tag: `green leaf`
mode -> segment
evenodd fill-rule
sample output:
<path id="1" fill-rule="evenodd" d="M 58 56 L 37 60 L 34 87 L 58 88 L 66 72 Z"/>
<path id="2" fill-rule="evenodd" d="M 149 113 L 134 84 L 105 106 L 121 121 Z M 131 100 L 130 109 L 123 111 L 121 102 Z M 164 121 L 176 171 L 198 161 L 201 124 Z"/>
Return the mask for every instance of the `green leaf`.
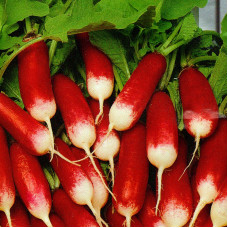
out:
<path id="1" fill-rule="evenodd" d="M 108 56 L 114 65 L 120 69 L 124 74 L 127 81 L 130 77 L 130 73 L 128 63 L 126 56 L 126 50 L 123 45 L 119 37 L 116 32 L 105 30 L 104 31 L 100 31 L 92 32 L 89 34 L 91 43 L 96 46 Z"/>
<path id="2" fill-rule="evenodd" d="M 152 7 L 156 5 L 156 1 L 146 0 L 141 0 L 140 2 L 136 0 L 127 0 L 123 1 L 121 0 L 112 1 L 106 0 L 101 0 L 95 6 L 92 0 L 74 0 L 66 12 L 58 15 L 54 17 L 47 16 L 45 23 L 45 36 L 54 37 L 59 40 L 67 42 L 67 35 L 74 34 L 81 32 L 93 31 L 97 30 L 110 29 L 121 29 L 126 28 L 129 24 L 134 23 L 143 15 L 148 12 L 148 17 L 143 19 L 142 21 L 146 21 L 148 24 L 148 20 L 152 21 L 151 17 L 151 13 Z"/>
<path id="3" fill-rule="evenodd" d="M 22 108 L 24 108 L 24 106 L 20 93 L 18 78 L 18 71 L 17 62 L 13 62 L 7 69 L 7 70 L 4 75 L 4 80 L 1 86 L 1 91 L 2 91 L 8 95 L 11 98 Z"/>
<path id="4" fill-rule="evenodd" d="M 223 46 L 222 46 L 218 57 L 213 70 L 210 79 L 209 77 L 209 82 L 210 84 L 216 99 L 217 103 L 220 104 L 223 98 L 227 93 L 227 49 Z"/>
<path id="5" fill-rule="evenodd" d="M 175 80 L 171 82 L 170 81 L 167 87 L 168 93 L 169 91 L 169 95 L 173 103 L 174 107 L 176 111 L 178 124 L 178 128 L 181 132 L 184 128 L 183 115 L 183 110 L 180 98 L 179 89 L 179 87 L 178 80 Z"/>
<path id="6" fill-rule="evenodd" d="M 221 23 L 221 37 L 226 47 L 227 45 L 227 14 L 226 14 L 223 19 Z"/>
<path id="7" fill-rule="evenodd" d="M 6 8 L 6 6 L 7 0 L 3 0 L 1 1 L 0 2 L 0 33 L 1 31 L 1 30 L 7 19 Z"/>
<path id="8" fill-rule="evenodd" d="M 195 7 L 203 7 L 207 4 L 207 0 L 182 0 L 184 1 L 176 0 L 164 0 L 161 11 L 162 17 L 163 18 L 168 20 L 172 20 L 177 19 L 184 16 L 188 13 Z"/>

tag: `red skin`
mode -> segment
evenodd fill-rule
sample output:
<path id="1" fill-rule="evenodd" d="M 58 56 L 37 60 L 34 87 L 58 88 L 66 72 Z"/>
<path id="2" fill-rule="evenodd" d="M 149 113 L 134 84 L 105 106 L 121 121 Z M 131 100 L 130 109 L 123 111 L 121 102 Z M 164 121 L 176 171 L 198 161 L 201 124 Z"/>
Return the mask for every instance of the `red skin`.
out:
<path id="1" fill-rule="evenodd" d="M 122 90 L 115 100 L 114 104 L 120 104 L 124 106 L 133 106 L 134 117 L 132 122 L 128 128 L 129 129 L 134 126 L 139 119 L 155 89 L 159 81 L 162 77 L 165 72 L 166 68 L 166 60 L 164 56 L 158 53 L 149 53 L 141 60 L 138 66 L 132 74 L 130 78 L 127 82 Z"/>
<path id="2" fill-rule="evenodd" d="M 73 227 L 99 227 L 98 223 L 97 223 L 95 218 L 90 214 L 84 206 L 78 205 L 72 202 L 71 200 L 63 190 L 59 189 L 54 193 L 53 198 L 53 206 L 55 211 L 58 215 L 63 221 L 66 225 L 66 226 Z"/>
<path id="3" fill-rule="evenodd" d="M 139 212 L 143 205 L 144 200 L 147 186 L 149 169 L 148 171 L 149 163 L 146 154 L 146 130 L 144 125 L 137 123 L 135 127 L 123 133 L 121 143 L 119 158 L 119 163 L 118 170 L 116 176 L 114 185 L 113 192 L 116 197 L 116 202 L 113 198 L 113 204 L 116 210 L 121 214 L 126 217 L 120 210 L 121 203 L 125 208 L 130 208 L 129 216 L 132 216 Z"/>
<path id="4" fill-rule="evenodd" d="M 220 119 L 218 125 L 218 126 L 214 134 L 202 142 L 200 150 L 200 157 L 196 172 L 196 187 L 198 192 L 198 187 L 201 181 L 206 180 L 206 179 L 209 174 L 213 178 L 213 182 L 216 189 L 219 190 L 220 186 L 221 186 L 222 182 L 226 176 L 227 170 L 227 120 L 225 119 Z"/>
<path id="5" fill-rule="evenodd" d="M 51 213 L 50 216 L 50 220 L 54 228 L 55 227 L 65 227 L 65 226 L 64 222 L 60 219 L 60 217 L 53 213 Z M 43 221 L 34 217 L 35 216 L 31 216 L 31 223 L 32 227 L 47 227 Z"/>
<path id="6" fill-rule="evenodd" d="M 178 151 L 178 130 L 176 118 L 176 113 L 172 102 L 170 98 L 166 93 L 162 92 L 156 92 L 152 97 L 152 98 L 147 111 L 147 124 L 146 122 L 147 130 L 147 149 L 151 144 L 155 147 L 156 147 L 162 144 L 172 144 L 176 151 Z"/>
<path id="7" fill-rule="evenodd" d="M 79 123 L 86 123 L 91 126 L 94 130 L 95 132 L 95 126 L 93 116 L 84 96 L 83 95 L 79 87 L 69 78 L 61 74 L 59 74 L 54 76 L 53 81 L 53 89 L 57 104 L 63 118 L 66 129 L 69 137 L 73 144 L 74 144 L 74 140 L 72 140 L 72 136 L 73 135 L 69 134 L 69 130 L 70 126 L 75 125 Z"/>
<path id="8" fill-rule="evenodd" d="M 101 51 L 96 47 L 92 45 L 89 39 L 89 34 L 87 33 L 76 34 L 76 38 L 79 43 L 79 47 L 85 64 L 87 79 L 91 78 L 91 77 L 99 79 L 101 76 L 106 78 L 109 80 L 114 82 L 114 76 L 113 71 L 112 64 L 108 57 Z M 90 72 L 91 73 L 93 74 L 91 76 Z"/>
<path id="9" fill-rule="evenodd" d="M 125 217 L 121 215 L 114 209 L 114 214 L 112 211 L 112 205 L 110 205 L 107 209 L 105 214 L 106 218 L 106 219 L 108 223 L 111 227 L 125 227 L 126 225 Z M 143 226 L 139 219 L 135 216 L 133 216 L 132 219 L 131 223 L 131 227 L 143 227 Z"/>
<path id="10" fill-rule="evenodd" d="M 23 51 L 18 55 L 18 72 L 20 91 L 23 102 L 27 110 L 30 112 L 30 108 L 36 103 L 37 99 L 41 99 L 47 101 L 53 101 L 54 97 L 52 89 L 50 73 L 49 64 L 49 59 L 48 48 L 44 41 L 42 41 L 31 45 Z"/>
<path id="11" fill-rule="evenodd" d="M 43 172 L 40 164 L 39 163 L 37 158 L 29 154 L 29 152 L 18 144 L 14 142 L 10 149 L 10 154 L 12 165 L 14 181 L 19 194 L 26 207 L 30 212 L 30 213 L 36 217 L 40 216 L 40 213 L 44 214 L 48 217 L 50 211 L 52 202 L 51 198 L 51 194 L 48 183 Z"/>
<path id="12" fill-rule="evenodd" d="M 175 200 L 177 206 L 180 205 L 188 211 L 188 220 L 190 219 L 193 212 L 193 199 L 191 186 L 188 174 L 184 173 L 182 177 L 181 176 L 187 164 L 187 144 L 183 138 L 179 137 L 178 157 L 173 165 L 163 173 L 162 185 L 161 196 L 161 200 L 159 206 L 160 212 L 162 217 L 167 205 L 171 200 Z"/>
<path id="13" fill-rule="evenodd" d="M 15 200 L 15 189 L 13 180 L 12 171 L 9 153 L 7 141 L 6 136 L 4 131 L 0 126 L 0 211 L 3 210 L 3 211 L 8 210 L 11 208 Z"/>
<path id="14" fill-rule="evenodd" d="M 158 215 L 157 217 L 155 213 L 156 201 L 156 197 L 154 193 L 152 191 L 151 187 L 148 185 L 147 189 L 146 194 L 145 200 L 142 208 L 139 212 L 138 217 L 142 224 L 146 227 L 156 227 L 158 223 L 160 224 L 164 224 L 162 220 Z"/>
<path id="15" fill-rule="evenodd" d="M 102 140 L 104 136 L 106 136 L 108 130 L 109 124 L 109 113 L 110 107 L 108 103 L 106 102 L 104 102 L 103 111 L 103 117 L 101 121 L 96 125 L 96 140 L 93 146 L 94 148 L 99 145 L 99 144 Z M 89 99 L 88 102 L 94 118 L 95 119 L 99 112 L 99 102 L 93 99 Z M 119 139 L 119 135 L 117 131 L 113 129 L 110 133 L 110 135 L 115 135 L 115 137 Z"/>
<path id="16" fill-rule="evenodd" d="M 81 166 L 77 166 L 66 161 L 59 157 L 55 155 L 52 161 L 51 160 L 51 165 L 56 173 L 64 189 L 73 201 L 74 196 L 73 195 L 72 190 L 77 183 L 79 183 L 80 185 L 81 180 L 88 179 L 90 179 L 89 178 Z M 77 159 L 75 157 L 72 153 L 68 145 L 59 138 L 56 138 L 55 141 L 56 149 L 64 156 L 69 159 L 73 161 Z"/>
<path id="17" fill-rule="evenodd" d="M 199 116 L 206 120 L 210 120 L 212 124 L 209 132 L 205 135 L 199 137 L 205 138 L 211 135 L 214 131 L 217 126 L 218 120 L 218 108 L 217 103 L 212 90 L 208 81 L 204 75 L 196 69 L 192 67 L 188 67 L 183 70 L 180 75 L 179 80 L 179 85 L 180 93 L 184 114 L 184 121 L 185 127 L 188 133 L 194 137 L 196 136 L 190 129 L 190 121 Z"/>
<path id="18" fill-rule="evenodd" d="M 39 156 L 48 153 L 50 145 L 45 146 L 45 147 L 42 151 L 38 151 L 35 146 L 33 136 L 35 136 L 35 134 L 43 134 L 48 136 L 46 137 L 50 137 L 50 134 L 47 128 L 41 124 L 36 120 L 30 116 L 27 112 L 22 109 L 13 101 L 8 97 L 2 93 L 0 93 L 0 125 L 4 127 L 13 137 L 16 140 L 22 145 L 28 149 L 29 149 L 29 153 L 35 155 Z M 42 142 L 39 143 L 42 144 Z"/>
<path id="19" fill-rule="evenodd" d="M 31 225 L 29 219 L 28 213 L 25 207 L 19 197 L 17 197 L 13 206 L 11 209 L 11 214 L 12 226 L 15 227 L 30 227 Z M 9 227 L 9 225 L 6 217 L 4 213 L 2 211 L 0 214 L 0 226 L 5 227 Z"/>

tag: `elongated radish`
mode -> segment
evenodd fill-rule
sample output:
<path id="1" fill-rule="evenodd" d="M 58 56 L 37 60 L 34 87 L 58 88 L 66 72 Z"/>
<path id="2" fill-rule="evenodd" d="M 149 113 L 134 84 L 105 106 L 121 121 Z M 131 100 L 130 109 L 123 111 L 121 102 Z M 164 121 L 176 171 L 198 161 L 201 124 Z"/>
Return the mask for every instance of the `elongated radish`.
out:
<path id="1" fill-rule="evenodd" d="M 157 178 L 158 180 L 158 186 L 156 210 L 156 215 L 161 197 L 162 176 L 164 169 L 171 167 L 175 161 L 177 157 L 178 151 L 178 131 L 176 118 L 176 114 L 171 100 L 167 94 L 163 92 L 156 92 L 152 97 L 152 98 L 147 111 L 147 120 L 146 124 L 147 128 L 147 156 L 151 164 L 158 168 Z"/>
<path id="2" fill-rule="evenodd" d="M 96 131 L 93 116 L 89 107 L 79 87 L 69 78 L 61 74 L 59 74 L 54 76 L 53 81 L 53 88 L 56 101 L 58 107 L 60 111 L 65 124 L 66 130 L 69 137 L 73 145 L 84 150 L 91 161 L 94 167 L 94 168 L 103 181 L 102 175 L 97 167 L 95 163 L 92 155 L 90 151 L 90 148 L 94 143 L 96 139 Z M 107 186 L 105 182 L 103 182 L 110 194 L 112 193 Z"/>
<path id="3" fill-rule="evenodd" d="M 10 152 L 11 159 L 14 179 L 16 187 L 20 196 L 26 207 L 33 216 L 42 220 L 47 226 L 51 227 L 52 225 L 49 218 L 49 212 L 50 214 L 52 200 L 51 199 L 51 194 L 48 183 L 45 177 L 37 158 L 31 155 L 28 150 L 15 143 L 11 145 Z"/>
<path id="4" fill-rule="evenodd" d="M 65 225 L 61 218 L 60 217 L 53 213 L 50 213 L 50 220 L 54 228 L 55 227 L 65 227 Z M 31 223 L 32 227 L 46 227 L 45 223 L 41 220 L 36 218 L 37 217 L 32 216 L 31 219 Z"/>
<path id="5" fill-rule="evenodd" d="M 89 159 L 88 159 L 82 160 L 84 158 L 86 157 L 84 151 L 75 147 L 71 147 L 71 150 L 76 159 L 79 160 L 81 159 L 82 161 L 79 163 L 91 181 L 93 185 L 93 194 L 91 202 L 92 202 L 93 207 L 96 212 L 98 218 L 101 216 L 100 213 L 102 207 L 107 203 L 109 194 L 106 188 L 104 187 L 103 182 L 104 181 L 106 182 L 103 172 L 103 171 L 97 159 L 95 157 L 94 160 L 99 170 L 103 175 L 103 181 L 101 180 L 99 175 L 98 174 L 95 170 Z M 97 220 L 98 224 L 102 226 L 102 222 L 106 225 L 108 226 L 105 222 L 101 220 L 102 221 Z"/>
<path id="6" fill-rule="evenodd" d="M 62 185 L 64 189 L 74 203 L 76 203 L 80 205 L 86 205 L 90 208 L 94 215 L 97 219 L 97 221 L 102 221 L 101 217 L 100 216 L 94 208 L 92 204 L 92 200 L 94 192 L 93 184 L 82 167 L 79 167 L 72 164 L 68 163 L 64 160 L 55 156 L 54 157 L 51 163 L 51 164 L 54 170 L 59 178 Z M 55 140 L 55 144 L 58 151 L 66 157 L 71 160 L 75 159 L 75 158 L 67 144 L 62 141 L 61 139 L 57 138 Z"/>
<path id="7" fill-rule="evenodd" d="M 187 145 L 183 138 L 179 137 L 178 155 L 177 159 L 173 165 L 163 173 L 163 187 L 161 191 L 161 201 L 159 206 L 161 218 L 167 226 L 178 227 L 184 226 L 190 219 L 193 211 L 193 200 L 192 191 L 190 183 L 188 174 L 186 172 L 180 180 L 178 179 L 185 168 L 187 163 Z"/>
<path id="8" fill-rule="evenodd" d="M 12 208 L 11 209 L 11 213 L 12 227 L 28 227 L 32 226 L 30 224 L 28 213 L 25 207 L 21 201 L 19 197 L 16 197 L 15 202 Z M 5 227 L 9 227 L 9 224 L 7 219 L 5 215 L 6 214 L 0 213 L 0 226 Z"/>
<path id="9" fill-rule="evenodd" d="M 193 153 L 192 158 L 188 165 L 184 171 L 189 167 L 194 157 L 199 145 L 200 138 L 205 138 L 211 135 L 215 130 L 217 126 L 218 120 L 218 108 L 213 92 L 207 79 L 201 72 L 196 69 L 192 67 L 188 67 L 183 70 L 180 74 L 179 79 L 179 83 L 180 95 L 182 103 L 183 109 L 183 118 L 186 130 L 191 135 L 195 138 L 196 144 L 195 149 Z"/>
<path id="10" fill-rule="evenodd" d="M 106 212 L 105 213 L 108 224 L 112 227 L 124 227 L 126 225 L 126 221 L 125 217 L 119 214 L 116 210 L 112 208 L 112 205 L 110 205 L 106 210 Z M 136 216 L 134 216 L 132 217 L 131 226 L 134 227 L 140 227 L 144 226 L 142 224 Z"/>
<path id="11" fill-rule="evenodd" d="M 116 201 L 113 199 L 113 204 L 118 213 L 126 217 L 126 225 L 129 227 L 131 223 L 131 217 L 139 212 L 143 205 L 144 200 L 147 186 L 148 178 L 148 171 L 149 163 L 146 156 L 146 129 L 142 124 L 138 123 L 131 129 L 123 133 L 121 143 L 119 158 L 119 164 L 114 185 L 113 192 L 116 197 Z"/>
<path id="12" fill-rule="evenodd" d="M 159 81 L 163 75 L 166 69 L 166 60 L 164 56 L 158 53 L 149 53 L 143 58 L 136 69 L 132 74 L 130 78 L 125 85 L 123 89 L 117 97 L 110 110 L 109 117 L 110 122 L 109 131 L 114 128 L 119 131 L 123 131 L 129 129 L 134 126 L 139 119 L 147 104 Z"/>
<path id="13" fill-rule="evenodd" d="M 95 150 L 95 155 L 101 160 L 105 161 L 109 161 L 110 166 L 110 170 L 112 177 L 112 183 L 114 186 L 114 157 L 118 154 L 120 146 L 120 139 L 117 131 L 113 129 L 110 133 L 106 139 L 105 139 L 107 131 L 108 131 L 109 123 L 109 112 L 110 108 L 107 102 L 104 103 L 103 113 L 103 117 L 101 121 L 96 126 L 96 140 L 93 146 L 94 152 Z M 99 103 L 95 100 L 90 99 L 89 101 L 89 105 L 93 114 L 94 118 L 98 115 L 99 111 Z"/>
<path id="14" fill-rule="evenodd" d="M 138 216 L 139 219 L 144 227 L 165 227 L 165 225 L 160 216 L 159 216 L 155 214 L 156 202 L 156 197 L 154 193 L 152 191 L 151 187 L 148 185 L 146 193 L 146 195 L 142 209 L 139 211 Z"/>
<path id="15" fill-rule="evenodd" d="M 227 178 L 225 178 L 219 190 L 219 192 L 215 200 L 212 204 L 211 209 L 211 213 L 210 211 L 212 222 L 214 227 L 220 227 L 227 226 Z"/>
<path id="16" fill-rule="evenodd" d="M 3 129 L 0 126 L 0 211 L 3 211 L 6 215 L 9 226 L 13 226 L 12 225 L 10 214 L 10 209 L 13 205 L 15 200 L 15 189 L 12 174 L 11 164 L 9 154 L 8 146 L 5 133 Z"/>
<path id="17" fill-rule="evenodd" d="M 54 210 L 67 226 L 72 227 L 99 227 L 99 226 L 94 217 L 86 210 L 84 206 L 73 203 L 66 193 L 63 190 L 59 189 L 54 193 L 53 198 L 53 204 Z"/>
<path id="18" fill-rule="evenodd" d="M 114 86 L 114 75 L 112 66 L 111 62 L 107 56 L 101 51 L 97 47 L 93 46 L 90 42 L 88 33 L 76 34 L 76 38 L 79 43 L 79 48 L 80 48 L 85 65 L 86 71 L 86 82 L 89 95 L 93 98 L 99 101 L 99 112 L 96 116 L 95 120 L 95 124 L 97 124 L 103 113 L 103 105 L 104 101 L 111 96 Z"/>
<path id="19" fill-rule="evenodd" d="M 196 208 L 194 214 L 190 223 L 190 226 L 193 226 L 200 212 L 205 206 L 206 204 L 210 204 L 214 201 L 218 194 L 219 189 L 223 181 L 226 176 L 227 168 L 227 123 L 226 119 L 220 119 L 215 133 L 205 140 L 202 144 L 200 150 L 200 157 L 196 172 L 196 188 L 199 195 L 200 199 Z"/>
<path id="20" fill-rule="evenodd" d="M 51 124 L 50 120 L 56 112 L 56 105 L 52 89 L 50 73 L 49 64 L 49 58 L 48 49 L 44 41 L 42 41 L 31 45 L 23 51 L 18 55 L 18 74 L 20 90 L 21 96 L 25 107 L 28 111 L 32 117 L 41 122 L 46 122 L 50 132 L 52 141 L 52 157 L 54 150 L 54 142 Z"/>

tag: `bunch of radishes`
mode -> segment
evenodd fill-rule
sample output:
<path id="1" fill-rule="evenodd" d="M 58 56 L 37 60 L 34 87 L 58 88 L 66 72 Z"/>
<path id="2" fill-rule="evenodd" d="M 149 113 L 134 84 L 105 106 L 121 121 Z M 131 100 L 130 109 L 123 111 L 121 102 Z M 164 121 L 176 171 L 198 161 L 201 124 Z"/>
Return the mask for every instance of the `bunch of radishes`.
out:
<path id="1" fill-rule="evenodd" d="M 0 226 L 44 226 L 43 221 L 48 226 L 183 226 L 225 226 L 227 221 L 226 214 L 227 190 L 226 186 L 227 146 L 226 119 L 219 119 L 218 108 L 211 88 L 206 78 L 193 66 L 186 67 L 179 74 L 179 86 L 184 115 L 184 122 L 187 132 L 195 138 L 196 145 L 190 162 L 187 162 L 188 145 L 178 129 L 175 110 L 169 96 L 164 92 L 155 90 L 166 69 L 166 58 L 161 54 L 156 52 L 147 54 L 141 61 L 111 106 L 105 101 L 111 96 L 114 86 L 114 76 L 111 62 L 103 53 L 90 43 L 88 34 L 81 34 L 76 37 L 85 63 L 87 89 L 91 98 L 86 100 L 78 85 L 65 75 L 60 74 L 50 77 L 48 49 L 44 41 L 35 43 L 19 54 L 18 60 L 20 92 L 27 112 L 21 108 L 3 93 L 0 94 L 0 124 L 15 140 L 10 146 L 9 151 L 5 131 L 0 127 L 0 210 L 4 212 L 0 216 Z M 37 157 L 46 155 L 60 180 L 61 187 L 52 194 Z M 70 148 L 61 138 L 54 137 L 50 119 L 56 114 L 56 106 L 60 112 L 71 144 Z M 157 170 L 156 197 L 153 185 L 148 185 L 149 173 L 149 161 Z M 98 160 L 109 161 L 112 180 L 108 183 Z M 205 138 L 200 145 L 200 157 L 198 161 L 194 159 L 201 140 Z M 146 109 L 146 123 L 140 122 L 140 117 Z M 114 167 L 114 159 L 119 151 L 119 158 Z"/>

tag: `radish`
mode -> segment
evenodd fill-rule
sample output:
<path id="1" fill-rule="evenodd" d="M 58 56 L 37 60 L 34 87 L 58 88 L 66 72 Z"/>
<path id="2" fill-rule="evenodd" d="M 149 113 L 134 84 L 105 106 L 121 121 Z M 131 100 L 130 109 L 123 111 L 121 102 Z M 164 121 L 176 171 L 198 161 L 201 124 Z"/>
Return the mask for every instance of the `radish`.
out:
<path id="1" fill-rule="evenodd" d="M 63 118 L 67 133 L 73 145 L 84 150 L 91 161 L 94 168 L 99 175 L 104 185 L 111 194 L 113 193 L 109 189 L 104 181 L 101 173 L 97 167 L 95 163 L 92 155 L 90 151 L 90 148 L 94 143 L 96 139 L 96 131 L 93 116 L 89 107 L 79 87 L 69 78 L 61 74 L 59 74 L 54 76 L 53 81 L 53 89 L 57 105 L 60 111 Z"/>
<path id="2" fill-rule="evenodd" d="M 48 129 L 32 117 L 8 97 L 4 94 L 0 92 L 0 125 L 4 127 L 12 136 L 16 140 L 22 145 L 27 148 L 29 153 L 33 155 L 40 156 L 48 153 L 49 151 L 53 151 L 52 146 L 52 140 Z M 53 152 L 59 156 L 63 156 L 57 151 Z M 75 162 L 69 161 L 68 162 L 74 163 L 76 166 Z M 67 158 L 61 157 L 65 160 Z"/>
<path id="3" fill-rule="evenodd" d="M 50 215 L 50 220 L 54 228 L 55 227 L 65 227 L 65 224 L 63 222 L 56 214 L 52 213 Z M 45 223 L 43 223 L 43 221 L 39 219 L 35 218 L 37 217 L 32 216 L 31 219 L 31 223 L 32 227 L 46 227 Z"/>
<path id="4" fill-rule="evenodd" d="M 134 126 L 139 119 L 147 104 L 159 81 L 163 75 L 166 69 L 166 60 L 164 56 L 158 53 L 149 53 L 142 59 L 138 66 L 129 79 L 111 107 L 109 115 L 110 124 L 109 128 L 109 132 L 113 129 L 120 131 L 124 131 L 129 129 Z"/>
<path id="5" fill-rule="evenodd" d="M 11 213 L 12 227 L 31 227 L 28 214 L 26 209 L 20 199 L 21 198 L 16 197 L 15 202 L 12 208 L 11 209 Z M 9 227 L 8 221 L 5 215 L 6 214 L 0 213 L 0 226 L 5 227 Z"/>
<path id="6" fill-rule="evenodd" d="M 42 220 L 47 226 L 51 227 L 52 225 L 49 218 L 49 214 L 51 209 L 51 194 L 48 183 L 40 165 L 37 158 L 31 155 L 27 150 L 16 143 L 11 145 L 10 152 L 11 159 L 14 179 L 17 190 L 26 207 L 33 216 Z"/>
<path id="7" fill-rule="evenodd" d="M 164 169 L 171 167 L 175 161 L 177 157 L 178 151 L 178 130 L 175 110 L 173 104 L 171 100 L 167 94 L 163 92 L 156 92 L 152 97 L 147 112 L 147 120 L 146 124 L 147 130 L 147 156 L 151 164 L 158 168 L 157 178 L 158 180 L 158 194 L 156 208 L 156 215 L 158 208 L 161 197 L 162 176 Z"/>
<path id="8" fill-rule="evenodd" d="M 222 182 L 226 177 L 227 167 L 227 123 L 226 119 L 220 119 L 215 133 L 208 138 L 202 143 L 200 151 L 200 157 L 196 172 L 196 188 L 199 195 L 200 199 L 196 208 L 194 214 L 190 223 L 190 226 L 193 226 L 200 212 L 205 206 L 205 205 L 213 202 L 217 196 L 219 192 L 219 187 L 221 186 Z"/>
<path id="9" fill-rule="evenodd" d="M 110 97 L 113 91 L 114 85 L 114 75 L 112 66 L 111 62 L 107 56 L 96 47 L 91 44 L 89 38 L 89 34 L 87 33 L 76 34 L 76 38 L 79 43 L 79 48 L 80 48 L 85 65 L 86 71 L 86 82 L 89 95 L 94 99 L 99 101 L 99 112 L 96 116 L 95 121 L 97 125 L 99 120 L 103 114 L 103 104 L 106 99 Z"/>
<path id="10" fill-rule="evenodd" d="M 227 178 L 225 178 L 219 190 L 219 192 L 215 200 L 212 204 L 211 211 L 211 217 L 213 224 L 214 227 L 220 227 L 227 226 Z"/>
<path id="11" fill-rule="evenodd" d="M 43 41 L 32 44 L 28 47 L 18 55 L 18 74 L 20 90 L 21 96 L 24 104 L 30 115 L 38 121 L 42 122 L 46 122 L 51 135 L 52 143 L 52 148 L 51 153 L 53 157 L 54 149 L 54 142 L 51 124 L 50 120 L 56 112 L 56 105 L 52 89 L 50 73 L 49 64 L 49 58 L 48 49 L 44 41 Z"/>
<path id="12" fill-rule="evenodd" d="M 106 210 L 105 216 L 106 214 L 107 221 L 111 227 L 124 227 L 126 222 L 125 217 L 119 214 L 116 210 L 112 208 L 112 205 L 110 205 Z M 131 226 L 134 227 L 140 227 L 144 226 L 142 224 L 136 216 L 133 216 L 132 219 Z"/>
<path id="13" fill-rule="evenodd" d="M 51 163 L 51 164 L 54 170 L 59 178 L 62 185 L 64 189 L 74 203 L 76 203 L 80 205 L 87 205 L 91 210 L 95 216 L 98 222 L 102 221 L 101 217 L 100 216 L 94 208 L 92 204 L 92 200 L 94 193 L 94 189 L 93 185 L 91 181 L 82 167 L 79 167 L 72 164 L 68 163 L 64 160 L 55 156 L 54 157 Z M 76 159 L 75 158 L 67 144 L 62 141 L 61 139 L 57 138 L 55 140 L 55 144 L 59 152 L 62 154 L 70 160 Z"/>
<path id="14" fill-rule="evenodd" d="M 108 193 L 107 189 L 103 185 L 103 181 L 106 181 L 104 176 L 103 171 L 97 159 L 94 158 L 95 163 L 99 170 L 103 175 L 104 180 L 102 181 L 92 165 L 90 160 L 87 159 L 83 160 L 86 156 L 84 152 L 76 147 L 72 147 L 71 150 L 75 158 L 81 160 L 80 164 L 82 168 L 90 179 L 93 185 L 93 196 L 91 201 L 94 209 L 98 218 L 100 217 L 100 212 L 102 207 L 107 203 L 109 194 Z M 97 220 L 98 224 L 102 226 L 102 222 L 106 225 L 108 226 L 104 221 L 101 221 Z"/>
<path id="15" fill-rule="evenodd" d="M 146 195 L 142 209 L 139 211 L 138 215 L 139 219 L 143 225 L 143 226 L 148 227 L 165 227 L 165 225 L 161 218 L 155 214 L 156 201 L 156 197 L 154 193 L 152 191 L 151 187 L 148 185 L 146 193 Z"/>
<path id="16" fill-rule="evenodd" d="M 109 161 L 110 166 L 110 170 L 112 178 L 112 185 L 114 185 L 114 157 L 118 154 L 120 146 L 120 139 L 117 131 L 113 129 L 110 133 L 106 139 L 105 138 L 106 134 L 108 130 L 109 122 L 109 112 L 110 108 L 107 102 L 104 103 L 103 113 L 103 117 L 101 121 L 96 126 L 96 140 L 93 146 L 93 148 L 95 152 L 95 154 L 100 160 L 105 161 Z M 99 104 L 96 100 L 90 99 L 89 101 L 89 105 L 93 114 L 94 118 L 98 115 L 99 111 Z M 102 144 L 100 143 L 103 142 Z"/>
<path id="17" fill-rule="evenodd" d="M 149 164 L 146 155 L 146 129 L 142 124 L 138 123 L 131 129 L 123 133 L 121 143 L 118 168 L 114 185 L 113 192 L 116 197 L 116 201 L 113 199 L 113 204 L 118 213 L 126 217 L 126 225 L 130 228 L 131 221 L 131 217 L 139 212 L 143 205 L 144 200 L 147 186 L 149 169 L 148 170 Z"/>
<path id="18" fill-rule="evenodd" d="M 180 180 L 178 179 L 186 166 L 187 162 L 187 145 L 183 138 L 179 137 L 178 155 L 177 159 L 174 164 L 170 168 L 170 169 L 165 171 L 163 175 L 163 188 L 161 191 L 161 201 L 159 206 L 161 218 L 167 226 L 178 227 L 184 226 L 190 219 L 193 211 L 193 202 L 192 191 L 190 183 L 188 174 L 186 172 Z"/>
<path id="19" fill-rule="evenodd" d="M 196 152 L 199 146 L 200 138 L 205 138 L 211 135 L 215 130 L 217 126 L 218 120 L 218 107 L 213 92 L 207 79 L 201 72 L 196 69 L 192 67 L 188 67 L 183 70 L 180 74 L 179 79 L 179 83 L 180 95 L 183 108 L 183 118 L 186 130 L 191 136 L 195 137 L 196 145 L 191 160 L 188 165 L 184 171 L 185 172 L 192 162 Z"/>
<path id="20" fill-rule="evenodd" d="M 6 136 L 4 131 L 0 126 L 0 211 L 3 211 L 6 215 L 9 226 L 12 226 L 12 223 L 10 213 L 10 209 L 13 205 L 15 201 L 15 190 L 12 173 L 11 164 L 10 160 L 9 153 Z"/>
<path id="21" fill-rule="evenodd" d="M 53 198 L 53 204 L 54 210 L 67 226 L 72 227 L 99 227 L 94 217 L 86 210 L 84 206 L 80 205 L 74 204 L 71 200 L 63 190 L 59 189 L 54 193 Z"/>

